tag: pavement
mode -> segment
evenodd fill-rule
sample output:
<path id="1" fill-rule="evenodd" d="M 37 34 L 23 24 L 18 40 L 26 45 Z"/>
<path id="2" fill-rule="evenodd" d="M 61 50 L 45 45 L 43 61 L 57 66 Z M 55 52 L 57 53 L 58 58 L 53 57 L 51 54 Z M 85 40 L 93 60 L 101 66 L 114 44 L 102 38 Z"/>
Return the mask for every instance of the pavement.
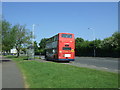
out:
<path id="1" fill-rule="evenodd" d="M 3 90 L 5 88 L 24 88 L 24 81 L 22 75 L 22 74 L 17 66 L 15 62 L 9 59 L 2 57 L 0 57 L 1 58 L 2 58 L 2 86 Z"/>
<path id="2" fill-rule="evenodd" d="M 2 89 L 2 60 L 1 62 L 2 58 L 0 58 L 0 90 Z"/>

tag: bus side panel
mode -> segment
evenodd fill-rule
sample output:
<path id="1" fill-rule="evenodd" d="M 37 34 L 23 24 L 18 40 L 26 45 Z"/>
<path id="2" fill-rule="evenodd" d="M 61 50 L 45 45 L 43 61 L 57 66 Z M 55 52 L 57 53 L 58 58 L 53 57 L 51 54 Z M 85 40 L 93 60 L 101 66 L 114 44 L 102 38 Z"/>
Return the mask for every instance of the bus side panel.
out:
<path id="1" fill-rule="evenodd" d="M 51 38 L 55 40 L 46 44 L 46 56 L 45 54 L 46 59 L 47 59 L 51 60 L 58 59 L 58 38 L 57 40 L 58 36 L 57 37 L 55 36 Z"/>

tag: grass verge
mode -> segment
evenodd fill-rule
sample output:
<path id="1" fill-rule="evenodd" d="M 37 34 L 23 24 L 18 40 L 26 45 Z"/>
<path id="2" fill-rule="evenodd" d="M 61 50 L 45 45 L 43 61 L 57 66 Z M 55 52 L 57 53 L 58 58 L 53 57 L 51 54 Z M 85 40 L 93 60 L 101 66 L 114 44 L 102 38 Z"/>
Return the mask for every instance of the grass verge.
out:
<path id="1" fill-rule="evenodd" d="M 64 64 L 57 63 L 51 62 L 40 62 L 32 60 L 24 60 L 25 57 L 15 58 L 10 57 L 12 56 L 7 56 L 17 62 L 22 71 L 26 81 L 30 89 L 31 88 L 118 88 L 118 74 L 116 73 L 114 73 L 102 71 L 91 69 L 78 67 Z"/>

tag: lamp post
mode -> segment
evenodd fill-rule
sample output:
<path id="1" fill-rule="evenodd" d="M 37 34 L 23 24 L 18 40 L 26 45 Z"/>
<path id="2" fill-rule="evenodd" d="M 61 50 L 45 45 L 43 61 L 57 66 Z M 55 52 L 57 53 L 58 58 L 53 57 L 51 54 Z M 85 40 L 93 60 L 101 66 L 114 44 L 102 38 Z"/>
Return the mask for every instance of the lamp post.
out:
<path id="1" fill-rule="evenodd" d="M 32 43 L 34 47 L 34 33 L 35 29 L 34 31 L 35 27 L 35 24 L 32 25 L 32 30 L 33 38 Z"/>
<path id="2" fill-rule="evenodd" d="M 33 38 L 32 43 L 34 47 L 34 36 L 35 26 L 39 26 L 41 24 L 33 24 L 32 26 Z"/>
<path id="3" fill-rule="evenodd" d="M 94 48 L 93 50 L 94 54 L 94 58 L 96 55 L 95 44 L 95 30 L 92 28 L 88 28 L 88 29 L 92 30 L 94 43 Z"/>
<path id="4" fill-rule="evenodd" d="M 33 36 L 32 45 L 34 48 L 34 36 L 35 26 L 39 26 L 39 24 L 33 24 L 32 26 L 32 30 L 33 34 L 32 32 Z M 35 57 L 35 50 L 33 53 L 34 59 Z"/>

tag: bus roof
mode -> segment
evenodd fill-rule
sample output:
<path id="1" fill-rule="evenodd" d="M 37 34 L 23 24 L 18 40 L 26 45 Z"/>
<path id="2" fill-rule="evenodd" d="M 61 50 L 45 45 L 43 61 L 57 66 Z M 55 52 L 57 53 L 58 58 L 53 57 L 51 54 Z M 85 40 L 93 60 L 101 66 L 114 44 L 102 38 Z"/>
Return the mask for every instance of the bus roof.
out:
<path id="1" fill-rule="evenodd" d="M 72 33 L 57 33 L 60 34 L 74 34 Z"/>

